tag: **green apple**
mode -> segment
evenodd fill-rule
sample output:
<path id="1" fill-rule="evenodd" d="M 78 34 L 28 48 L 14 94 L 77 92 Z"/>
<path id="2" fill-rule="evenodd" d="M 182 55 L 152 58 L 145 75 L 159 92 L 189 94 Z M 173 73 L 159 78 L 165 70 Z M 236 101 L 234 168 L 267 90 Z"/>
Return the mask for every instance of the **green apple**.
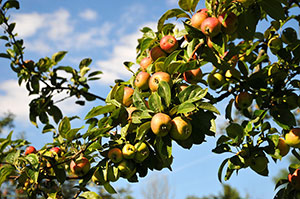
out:
<path id="1" fill-rule="evenodd" d="M 253 158 L 250 163 L 250 168 L 258 173 L 263 172 L 267 167 L 269 161 L 268 160 L 265 156 L 260 156 Z"/>
<path id="2" fill-rule="evenodd" d="M 142 142 L 139 142 L 134 145 L 134 146 L 136 150 L 136 154 L 134 158 L 135 162 L 140 163 L 142 162 L 149 156 L 150 152 L 150 151 L 146 143 Z"/>
<path id="3" fill-rule="evenodd" d="M 108 151 L 108 158 L 112 160 L 111 161 L 114 163 L 117 163 L 123 160 L 123 157 L 121 149 L 120 149 L 116 147 L 111 149 Z"/>
<path id="4" fill-rule="evenodd" d="M 129 159 L 133 159 L 135 157 L 135 153 L 136 149 L 135 148 L 132 144 L 128 143 L 124 145 L 122 149 L 122 153 L 124 158 Z"/>
<path id="5" fill-rule="evenodd" d="M 230 123 L 229 126 L 226 127 L 226 132 L 228 136 L 229 137 L 233 139 L 237 138 L 235 137 L 242 138 L 244 135 L 244 130 L 242 126 L 236 123 Z"/>
<path id="6" fill-rule="evenodd" d="M 118 164 L 118 168 L 121 173 L 121 176 L 128 179 L 129 178 L 133 175 L 134 175 L 136 171 L 136 167 L 135 163 L 131 160 L 123 159 L 123 161 L 122 161 Z"/>
<path id="7" fill-rule="evenodd" d="M 154 134 L 161 137 L 166 136 L 169 132 L 172 126 L 171 120 L 170 116 L 164 113 L 158 113 L 154 115 L 151 120 L 151 129 Z"/>
<path id="8" fill-rule="evenodd" d="M 170 131 L 170 136 L 175 140 L 185 140 L 191 135 L 192 131 L 192 126 L 189 120 L 186 118 L 180 116 L 176 116 L 172 121 L 172 127 Z"/>
<path id="9" fill-rule="evenodd" d="M 225 82 L 223 75 L 219 73 L 212 73 L 214 74 L 209 74 L 207 79 L 209 87 L 214 90 L 218 89 L 218 88 L 222 87 Z"/>

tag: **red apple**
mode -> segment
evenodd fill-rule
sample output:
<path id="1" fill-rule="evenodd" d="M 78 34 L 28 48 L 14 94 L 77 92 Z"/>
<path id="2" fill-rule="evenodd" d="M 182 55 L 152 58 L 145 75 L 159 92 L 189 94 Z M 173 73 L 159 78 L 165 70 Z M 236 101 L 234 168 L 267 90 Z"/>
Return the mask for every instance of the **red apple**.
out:
<path id="1" fill-rule="evenodd" d="M 35 148 L 36 147 L 30 146 L 28 146 L 25 151 L 25 155 L 31 154 L 32 153 L 36 153 L 37 152 Z"/>
<path id="2" fill-rule="evenodd" d="M 170 35 L 167 35 L 163 37 L 160 41 L 160 48 L 166 52 L 169 53 L 171 53 L 178 48 L 178 42 L 174 36 Z"/>
<path id="3" fill-rule="evenodd" d="M 184 72 L 183 76 L 185 81 L 191 84 L 197 84 L 202 78 L 202 72 L 200 68 L 196 68 L 198 69 L 195 69 Z"/>
<path id="4" fill-rule="evenodd" d="M 222 25 L 223 29 L 226 34 L 232 34 L 237 30 L 238 24 L 238 20 L 237 16 L 233 13 L 224 13 L 222 14 L 218 17 L 218 18 L 220 22 Z"/>
<path id="5" fill-rule="evenodd" d="M 171 120 L 170 116 L 164 113 L 158 113 L 154 115 L 151 120 L 151 129 L 154 134 L 162 137 L 167 135 L 170 130 L 172 126 Z"/>
<path id="6" fill-rule="evenodd" d="M 161 46 L 155 46 L 157 47 L 153 47 L 150 51 L 150 56 L 151 60 L 155 61 L 159 58 L 162 57 L 166 57 L 166 53 L 159 47 Z"/>
<path id="7" fill-rule="evenodd" d="M 136 87 L 142 90 L 146 90 L 149 89 L 149 84 L 150 74 L 144 71 L 142 71 L 139 73 L 138 74 L 135 79 L 135 82 L 134 83 Z"/>
<path id="8" fill-rule="evenodd" d="M 70 164 L 70 168 L 71 172 L 79 176 L 83 176 L 83 175 L 87 174 L 90 169 L 90 164 L 89 160 L 85 157 L 80 157 L 74 161 L 73 159 Z"/>
<path id="9" fill-rule="evenodd" d="M 208 9 L 205 8 L 200 10 L 192 16 L 191 21 L 191 25 L 196 28 L 199 29 L 201 29 L 201 25 L 203 21 L 207 18 L 208 18 L 208 12 L 207 14 Z"/>
<path id="10" fill-rule="evenodd" d="M 148 67 L 152 62 L 152 59 L 150 57 L 147 57 L 143 58 L 140 62 L 140 67 L 142 71 L 146 71 Z"/>
<path id="11" fill-rule="evenodd" d="M 219 18 L 213 17 L 209 17 L 207 18 L 202 22 L 201 27 L 201 31 L 206 35 L 210 37 L 213 37 L 219 34 L 221 30 L 221 24 L 219 20 L 217 19 Z"/>
<path id="12" fill-rule="evenodd" d="M 133 102 L 132 98 L 134 90 L 135 89 L 133 89 L 129 87 L 124 87 L 124 93 L 122 103 L 124 106 L 129 107 Z"/>
<path id="13" fill-rule="evenodd" d="M 288 175 L 288 179 L 289 181 L 296 190 L 300 190 L 300 170 L 298 169 L 296 169 L 293 174 L 290 174 Z"/>
<path id="14" fill-rule="evenodd" d="M 58 154 L 61 152 L 60 148 L 58 147 L 54 147 L 49 150 Z"/>
<path id="15" fill-rule="evenodd" d="M 157 91 L 158 87 L 160 81 L 164 81 L 168 83 L 169 83 L 170 87 L 172 83 L 172 81 L 171 77 L 168 73 L 164 72 L 157 72 L 153 74 L 150 78 L 149 83 L 149 87 L 152 92 L 153 92 Z"/>

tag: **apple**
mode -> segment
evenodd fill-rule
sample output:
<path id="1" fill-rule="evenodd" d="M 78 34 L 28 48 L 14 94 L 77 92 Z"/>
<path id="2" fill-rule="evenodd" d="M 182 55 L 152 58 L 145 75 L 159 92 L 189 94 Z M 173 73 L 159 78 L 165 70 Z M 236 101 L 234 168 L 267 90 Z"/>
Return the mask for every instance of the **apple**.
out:
<path id="1" fill-rule="evenodd" d="M 117 163 L 122 161 L 123 157 L 121 149 L 120 149 L 116 147 L 111 149 L 110 149 L 108 153 L 108 158 L 112 160 L 111 161 L 114 163 Z"/>
<path id="2" fill-rule="evenodd" d="M 167 35 L 163 37 L 160 41 L 160 48 L 166 52 L 169 53 L 171 53 L 178 48 L 178 42 L 174 36 L 170 35 Z"/>
<path id="3" fill-rule="evenodd" d="M 150 57 L 147 57 L 143 58 L 140 62 L 140 67 L 142 71 L 146 71 L 148 67 L 152 62 L 152 59 Z"/>
<path id="4" fill-rule="evenodd" d="M 252 95 L 247 92 L 240 92 L 242 93 L 238 93 L 240 94 L 236 96 L 235 101 L 235 105 L 237 109 L 242 110 L 248 108 L 252 103 L 253 99 Z"/>
<path id="5" fill-rule="evenodd" d="M 155 46 L 157 47 L 153 47 L 150 51 L 149 53 L 150 55 L 151 60 L 155 61 L 159 58 L 162 57 L 166 57 L 166 53 L 159 47 L 161 46 Z"/>
<path id="6" fill-rule="evenodd" d="M 226 81 L 228 81 L 232 83 L 234 83 L 238 81 L 239 81 L 241 76 L 239 71 L 238 70 L 234 68 L 230 68 L 230 69 L 226 71 L 225 76 Z"/>
<path id="7" fill-rule="evenodd" d="M 111 166 L 110 165 L 107 169 L 107 181 L 111 182 L 115 182 L 119 179 L 120 175 L 120 173 L 117 167 Z"/>
<path id="8" fill-rule="evenodd" d="M 258 156 L 251 160 L 250 164 L 250 168 L 255 171 L 259 173 L 264 171 L 267 168 L 268 160 L 265 156 Z"/>
<path id="9" fill-rule="evenodd" d="M 189 85 L 185 83 L 180 83 L 178 86 L 178 91 L 181 92 L 186 89 Z"/>
<path id="10" fill-rule="evenodd" d="M 25 151 L 25 155 L 27 155 L 32 153 L 36 153 L 38 151 L 34 148 L 36 147 L 30 146 L 28 146 Z"/>
<path id="11" fill-rule="evenodd" d="M 281 156 L 283 157 L 287 155 L 290 149 L 290 147 L 285 141 L 283 138 L 279 138 L 277 148 L 279 149 L 280 153 Z"/>
<path id="12" fill-rule="evenodd" d="M 172 83 L 172 81 L 171 77 L 168 73 L 164 72 L 157 72 L 153 74 L 150 78 L 149 83 L 149 87 L 152 92 L 153 92 L 157 91 L 158 87 L 160 81 L 164 81 L 168 83 L 169 83 L 170 87 Z"/>
<path id="13" fill-rule="evenodd" d="M 135 79 L 135 82 L 134 83 L 136 87 L 142 90 L 146 90 L 149 89 L 149 84 L 150 74 L 144 71 L 140 71 L 142 72 L 139 72 Z"/>
<path id="14" fill-rule="evenodd" d="M 70 168 L 71 172 L 79 176 L 83 176 L 88 173 L 88 172 L 90 169 L 90 164 L 89 160 L 85 157 L 80 157 L 78 158 L 74 161 L 73 159 L 70 164 Z"/>
<path id="15" fill-rule="evenodd" d="M 228 34 L 232 34 L 237 30 L 238 24 L 238 19 L 236 15 L 234 13 L 230 12 L 231 13 L 225 13 L 221 14 L 218 18 L 222 26 L 224 33 Z"/>
<path id="16" fill-rule="evenodd" d="M 240 125 L 236 123 L 230 123 L 226 128 L 226 132 L 228 136 L 229 137 L 233 139 L 236 139 L 238 136 L 238 138 L 242 138 L 244 135 L 244 128 Z"/>
<path id="17" fill-rule="evenodd" d="M 134 175 L 136 171 L 136 167 L 135 163 L 131 160 L 124 159 L 124 160 L 122 161 L 118 164 L 118 168 L 121 173 L 121 176 L 128 179 L 129 178 L 133 175 Z"/>
<path id="18" fill-rule="evenodd" d="M 96 184 L 99 185 L 103 185 L 108 182 L 105 181 L 103 169 L 104 168 L 98 167 L 94 173 L 92 177 L 92 181 Z"/>
<path id="19" fill-rule="evenodd" d="M 291 184 L 296 190 L 300 190 L 300 170 L 298 169 L 296 169 L 293 174 L 288 174 L 288 180 Z"/>
<path id="20" fill-rule="evenodd" d="M 171 121 L 172 125 L 172 127 L 170 131 L 170 136 L 175 140 L 185 140 L 191 135 L 192 131 L 192 126 L 189 120 L 186 118 L 179 116 L 177 116 Z"/>
<path id="21" fill-rule="evenodd" d="M 285 135 L 285 143 L 292 147 L 299 148 L 300 148 L 300 128 L 293 128 L 286 134 Z"/>
<path id="22" fill-rule="evenodd" d="M 192 16 L 191 21 L 191 25 L 196 28 L 199 29 L 201 29 L 201 25 L 203 21 L 207 18 L 208 18 L 208 12 L 207 14 L 208 9 L 204 8 L 205 9 L 202 9 L 197 12 Z"/>
<path id="23" fill-rule="evenodd" d="M 60 155 L 61 151 L 62 150 L 58 147 L 54 147 L 49 150 L 51 151 L 59 155 Z"/>
<path id="24" fill-rule="evenodd" d="M 124 158 L 129 159 L 133 159 L 135 155 L 135 150 L 136 150 L 134 146 L 132 144 L 128 143 L 124 145 L 122 149 L 122 153 Z"/>
<path id="25" fill-rule="evenodd" d="M 222 87 L 225 82 L 223 75 L 219 73 L 212 73 L 214 74 L 209 74 L 207 79 L 209 87 L 214 90 L 218 89 L 218 88 Z"/>
<path id="26" fill-rule="evenodd" d="M 142 162 L 149 156 L 150 152 L 150 151 L 146 143 L 142 142 L 139 142 L 134 145 L 134 146 L 136 150 L 136 154 L 134 158 L 135 162 L 140 163 Z"/>
<path id="27" fill-rule="evenodd" d="M 210 17 L 206 18 L 202 23 L 201 26 L 201 30 L 206 36 L 213 37 L 217 35 L 221 32 L 221 26 L 222 28 L 220 21 L 219 22 L 218 18 L 214 17 Z"/>
<path id="28" fill-rule="evenodd" d="M 282 32 L 281 38 L 284 43 L 289 44 L 293 44 L 291 43 L 297 42 L 297 33 L 293 28 L 289 27 L 285 29 Z"/>
<path id="29" fill-rule="evenodd" d="M 124 93 L 122 101 L 122 104 L 127 107 L 129 107 L 133 102 L 132 98 L 134 91 L 135 90 L 129 87 L 124 87 Z"/>
<path id="30" fill-rule="evenodd" d="M 157 113 L 152 117 L 151 122 L 151 129 L 154 134 L 161 137 L 166 136 L 171 129 L 172 125 L 170 116 L 164 113 Z"/>
<path id="31" fill-rule="evenodd" d="M 189 83 L 192 84 L 196 84 L 202 80 L 202 72 L 200 68 L 195 69 L 191 70 L 190 70 L 183 73 L 184 80 Z"/>
<path id="32" fill-rule="evenodd" d="M 128 113 L 128 117 L 127 120 L 132 120 L 132 114 L 136 109 L 137 111 L 137 108 L 132 106 L 131 107 L 127 107 L 126 109 Z"/>

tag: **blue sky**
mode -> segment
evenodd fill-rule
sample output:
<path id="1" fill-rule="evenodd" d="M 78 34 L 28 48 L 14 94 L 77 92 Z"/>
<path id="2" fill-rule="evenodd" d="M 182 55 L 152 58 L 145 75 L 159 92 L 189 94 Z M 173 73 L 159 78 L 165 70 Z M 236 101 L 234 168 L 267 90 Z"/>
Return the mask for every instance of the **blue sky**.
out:
<path id="1" fill-rule="evenodd" d="M 16 30 L 25 42 L 25 59 L 31 59 L 37 61 L 40 57 L 50 56 L 54 53 L 63 49 L 69 52 L 60 64 L 77 67 L 81 59 L 88 57 L 93 58 L 92 69 L 102 70 L 104 74 L 100 81 L 93 83 L 92 91 L 105 98 L 109 91 L 109 86 L 113 84 L 113 80 L 118 78 L 129 79 L 130 73 L 121 65 L 125 61 L 135 61 L 135 48 L 137 44 L 137 39 L 141 36 L 140 29 L 146 25 L 155 29 L 157 20 L 167 10 L 178 7 L 176 0 L 115 0 L 107 1 L 91 0 L 87 1 L 81 0 L 27 0 L 21 2 L 21 9 L 12 13 L 12 20 L 17 22 Z M 141 199 L 141 193 L 152 179 L 164 179 L 163 176 L 167 177 L 172 194 L 174 199 L 182 199 L 189 195 L 204 196 L 220 192 L 222 187 L 217 178 L 217 170 L 223 159 L 230 155 L 216 155 L 211 152 L 215 145 L 216 138 L 209 138 L 206 143 L 199 146 L 195 146 L 190 150 L 181 149 L 174 143 L 174 153 L 173 173 L 165 169 L 159 172 L 149 172 L 147 177 L 141 179 L 140 183 L 130 184 L 130 188 L 137 199 Z M 1 70 L 0 83 L 0 105 L 1 113 L 10 111 L 16 115 L 15 126 L 15 132 L 25 131 L 27 139 L 39 148 L 52 139 L 50 134 L 41 135 L 41 129 L 37 129 L 30 124 L 28 117 L 28 104 L 30 100 L 24 87 L 18 87 L 16 74 L 11 71 L 7 60 L 0 59 Z M 271 179 L 259 176 L 249 169 L 239 171 L 239 176 L 233 175 L 228 183 L 239 190 L 244 197 L 248 192 L 252 199 L 260 199 L 271 198 L 274 194 L 274 185 Z M 59 104 L 65 115 L 79 115 L 83 117 L 91 107 L 103 104 L 101 101 L 90 103 L 85 108 L 75 105 L 69 106 L 70 101 Z M 270 176 L 276 175 L 280 168 L 287 168 L 287 161 L 283 160 L 276 165 L 270 159 Z M 113 184 L 116 188 L 126 187 L 127 183 L 124 179 L 119 182 Z M 2 41 L 0 41 L 1 52 L 5 50 Z M 76 127 L 80 127 L 85 121 L 79 121 Z M 205 1 L 200 1 L 199 8 L 203 7 Z M 224 107 L 218 106 L 221 112 Z M 224 121 L 221 117 L 218 121 Z"/>

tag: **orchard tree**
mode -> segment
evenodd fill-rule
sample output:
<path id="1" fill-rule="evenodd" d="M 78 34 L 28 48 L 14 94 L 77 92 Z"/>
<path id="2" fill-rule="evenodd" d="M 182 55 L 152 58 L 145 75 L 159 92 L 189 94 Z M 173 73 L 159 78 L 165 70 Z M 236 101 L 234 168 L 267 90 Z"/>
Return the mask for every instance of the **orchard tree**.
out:
<path id="1" fill-rule="evenodd" d="M 78 179 L 77 191 L 73 198 L 101 198 L 97 194 L 88 190 L 89 182 L 103 187 L 110 193 L 116 192 L 110 183 L 122 178 L 126 179 L 130 182 L 137 182 L 153 170 L 172 169 L 172 144 L 178 144 L 184 150 L 203 143 L 207 136 L 215 136 L 216 132 L 215 118 L 223 111 L 229 124 L 225 127 L 226 134 L 217 137 L 214 153 L 227 153 L 228 157 L 221 163 L 217 173 L 220 181 L 229 180 L 232 174 L 243 169 L 253 170 L 259 175 L 268 176 L 268 165 L 270 161 L 276 162 L 291 152 L 299 161 L 300 131 L 293 111 L 299 109 L 300 67 L 300 44 L 295 27 L 289 27 L 286 22 L 293 21 L 300 22 L 300 16 L 292 13 L 299 13 L 299 0 L 205 0 L 205 7 L 196 10 L 199 0 L 179 0 L 177 8 L 166 11 L 158 21 L 156 31 L 148 27 L 142 29 L 143 36 L 138 41 L 136 60 L 124 62 L 125 68 L 133 74 L 129 80 L 117 80 L 106 98 L 90 92 L 90 82 L 98 79 L 102 71 L 90 71 L 91 58 L 82 59 L 78 67 L 62 66 L 58 64 L 68 52 L 62 51 L 35 61 L 25 59 L 25 47 L 14 31 L 15 23 L 10 21 L 9 13 L 10 9 L 19 9 L 20 5 L 17 0 L 1 1 L 0 23 L 5 31 L 0 38 L 5 42 L 6 52 L 1 52 L 0 56 L 10 60 L 10 67 L 17 75 L 19 84 L 25 84 L 29 94 L 37 97 L 30 102 L 30 120 L 35 126 L 43 125 L 42 133 L 53 133 L 53 142 L 48 141 L 42 149 L 36 149 L 24 140 L 12 140 L 12 133 L 1 140 L 0 171 L 0 184 L 11 179 L 33 199 L 41 195 L 46 198 L 64 198 L 61 188 L 66 181 Z M 84 119 L 86 127 L 75 128 L 71 126 L 72 120 L 78 118 L 64 116 L 57 103 L 65 99 L 70 98 L 77 98 L 76 104 L 83 105 L 88 101 L 96 100 L 105 101 L 104 105 L 93 107 L 86 115 Z M 300 193 L 300 164 L 294 164 L 289 166 L 289 175 L 278 181 L 276 198 L 297 198 Z M 172 18 L 183 24 L 183 28 L 178 30 Z M 225 103 L 224 111 L 217 110 L 215 105 Z M 235 111 L 242 115 L 236 123 Z M 132 69 L 135 64 L 141 65 L 138 71 Z M 61 100 L 54 101 L 53 95 L 61 96 Z M 257 30 L 257 25 L 264 23 L 262 30 Z"/>

